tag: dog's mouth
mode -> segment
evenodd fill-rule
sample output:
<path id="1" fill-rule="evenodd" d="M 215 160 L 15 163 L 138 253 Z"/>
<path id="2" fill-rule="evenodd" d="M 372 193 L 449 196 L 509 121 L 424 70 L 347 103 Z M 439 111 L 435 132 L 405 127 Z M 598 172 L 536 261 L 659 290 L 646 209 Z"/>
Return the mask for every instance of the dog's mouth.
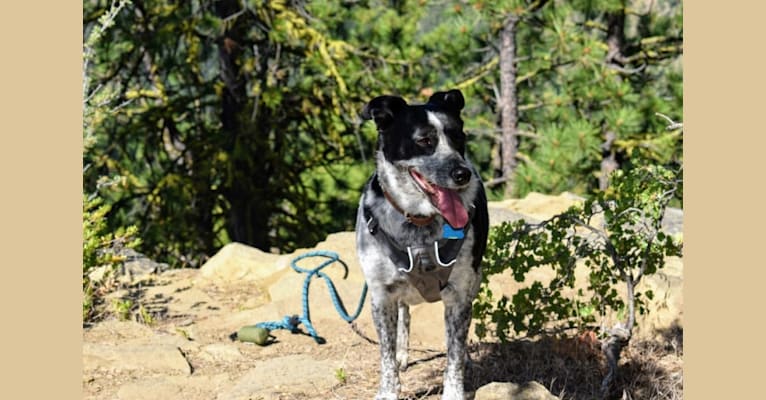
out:
<path id="1" fill-rule="evenodd" d="M 409 172 L 413 179 L 419 187 L 429 198 L 432 204 L 438 209 L 441 214 L 453 228 L 461 228 L 467 225 L 468 221 L 468 214 L 456 190 L 441 187 L 431 182 L 413 168 L 409 168 Z"/>

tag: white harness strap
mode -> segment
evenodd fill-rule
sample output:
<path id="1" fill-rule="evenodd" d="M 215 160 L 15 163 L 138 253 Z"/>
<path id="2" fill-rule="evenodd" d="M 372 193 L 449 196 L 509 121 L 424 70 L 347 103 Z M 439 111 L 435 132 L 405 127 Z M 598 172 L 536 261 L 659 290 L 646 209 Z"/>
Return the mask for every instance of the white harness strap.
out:
<path id="1" fill-rule="evenodd" d="M 457 260 L 457 256 L 451 261 L 447 262 L 446 264 L 442 262 L 440 258 L 439 251 L 438 243 L 436 240 L 434 243 L 435 259 L 438 264 L 443 267 L 449 267 L 453 265 Z"/>
<path id="2" fill-rule="evenodd" d="M 414 262 L 412 254 L 411 246 L 407 246 L 407 250 L 409 261 L 409 268 L 405 269 L 406 268 L 398 268 L 399 271 L 408 273 L 411 272 L 414 267 Z"/>

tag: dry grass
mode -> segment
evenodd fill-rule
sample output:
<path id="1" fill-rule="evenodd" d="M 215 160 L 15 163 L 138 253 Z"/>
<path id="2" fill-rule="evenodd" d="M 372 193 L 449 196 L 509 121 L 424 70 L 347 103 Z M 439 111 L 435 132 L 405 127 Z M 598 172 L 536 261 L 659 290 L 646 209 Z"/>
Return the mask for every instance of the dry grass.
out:
<path id="1" fill-rule="evenodd" d="M 663 341 L 639 341 L 633 344 L 623 352 L 620 374 L 617 379 L 616 386 L 625 389 L 625 399 L 648 399 L 677 400 L 683 398 L 683 332 L 681 328 L 675 327 L 663 333 Z"/>
<path id="2" fill-rule="evenodd" d="M 520 383 L 534 381 L 541 383 L 562 400 L 582 400 L 601 399 L 600 387 L 605 371 L 605 362 L 596 344 L 587 336 L 575 339 L 544 338 L 537 340 L 518 340 L 505 344 L 484 342 L 471 344 L 470 350 L 472 361 L 466 375 L 466 391 L 472 393 L 482 386 L 495 381 Z M 623 350 L 618 374 L 606 399 L 677 400 L 683 398 L 683 362 L 682 329 L 677 328 L 664 333 L 662 338 L 655 340 L 634 340 Z M 441 389 L 442 374 L 446 361 L 443 353 L 411 353 L 411 361 L 409 369 L 401 374 L 402 384 L 402 399 L 437 399 Z M 377 351 L 370 345 L 368 353 L 363 362 L 359 363 L 346 384 L 337 386 L 328 397 L 338 399 L 357 399 L 374 397 L 377 383 Z"/>
<path id="3" fill-rule="evenodd" d="M 534 341 L 517 341 L 506 344 L 479 344 L 475 346 L 473 369 L 469 370 L 468 390 L 474 390 L 493 381 L 525 382 L 534 380 L 541 383 L 561 399 L 601 399 L 600 389 L 601 381 L 605 373 L 605 361 L 597 346 L 580 339 L 564 339 L 545 338 Z M 618 399 L 675 400 L 683 398 L 682 357 L 682 348 L 679 337 L 666 337 L 661 341 L 634 341 L 622 354 L 618 375 L 607 398 Z"/>

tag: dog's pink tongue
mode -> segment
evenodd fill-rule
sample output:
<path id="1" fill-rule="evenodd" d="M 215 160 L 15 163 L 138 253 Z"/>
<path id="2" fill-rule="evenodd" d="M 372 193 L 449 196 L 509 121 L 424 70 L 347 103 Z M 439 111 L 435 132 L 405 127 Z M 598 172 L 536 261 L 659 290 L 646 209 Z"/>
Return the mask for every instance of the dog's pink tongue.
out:
<path id="1" fill-rule="evenodd" d="M 441 214 L 453 228 L 461 228 L 467 225 L 468 219 L 468 215 L 466 210 L 463 206 L 459 196 L 455 191 L 433 185 L 437 192 L 437 206 Z"/>

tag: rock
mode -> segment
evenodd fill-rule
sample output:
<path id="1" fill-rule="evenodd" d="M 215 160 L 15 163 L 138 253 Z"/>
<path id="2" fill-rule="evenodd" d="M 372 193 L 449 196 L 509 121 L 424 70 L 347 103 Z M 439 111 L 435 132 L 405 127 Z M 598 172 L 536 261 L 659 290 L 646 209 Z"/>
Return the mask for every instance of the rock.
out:
<path id="1" fill-rule="evenodd" d="M 203 347 L 202 357 L 216 361 L 227 362 L 236 362 L 244 360 L 244 357 L 235 345 L 224 343 L 214 343 Z"/>
<path id="2" fill-rule="evenodd" d="M 529 223 L 538 223 L 541 221 L 506 208 L 506 206 L 497 204 L 497 202 L 492 202 L 488 207 L 489 218 L 490 226 L 498 225 L 504 222 L 513 222 L 522 219 Z"/>
<path id="3" fill-rule="evenodd" d="M 674 234 L 683 232 L 683 210 L 681 209 L 668 207 L 665 211 L 662 222 L 662 229 L 666 232 L 670 234 Z"/>
<path id="4" fill-rule="evenodd" d="M 510 382 L 494 382 L 481 387 L 476 391 L 474 400 L 558 400 L 558 398 L 549 392 L 544 386 L 537 382 L 532 381 L 521 385 Z"/>
<path id="5" fill-rule="evenodd" d="M 645 276 L 637 288 L 641 291 L 653 290 L 654 299 L 650 300 L 646 299 L 649 313 L 636 316 L 637 325 L 634 329 L 634 337 L 653 338 L 660 333 L 676 327 L 683 327 L 683 259 L 679 257 L 666 257 L 665 266 L 654 274 Z M 619 294 L 624 295 L 624 289 L 618 288 Z"/>
<path id="6" fill-rule="evenodd" d="M 168 264 L 164 263 L 159 263 L 149 258 L 143 254 L 129 248 L 125 248 L 120 251 L 120 255 L 126 257 L 122 267 L 122 273 L 129 276 L 134 279 L 148 275 L 161 273 L 169 268 Z"/>
<path id="7" fill-rule="evenodd" d="M 255 248 L 239 243 L 234 242 L 224 246 L 200 268 L 199 277 L 204 280 L 222 282 L 261 281 L 276 273 L 288 268 L 288 259 L 284 256 L 267 253 Z"/>
<path id="8" fill-rule="evenodd" d="M 563 212 L 573 205 L 582 203 L 583 199 L 568 192 L 564 192 L 557 196 L 546 195 L 534 192 L 530 192 L 524 199 L 508 199 L 501 201 L 489 202 L 488 207 L 490 210 L 490 221 L 492 225 L 502 222 L 504 220 L 492 220 L 493 216 L 502 218 L 507 215 L 514 219 L 522 218 L 531 223 L 536 223 L 550 218 L 555 215 Z"/>
<path id="9" fill-rule="evenodd" d="M 147 370 L 160 373 L 181 374 L 187 375 L 191 374 L 191 367 L 177 346 L 167 344 L 123 343 L 117 345 L 101 343 L 86 343 L 82 347 L 84 371 L 99 369 L 105 369 L 118 371 L 141 370 Z"/>
<path id="10" fill-rule="evenodd" d="M 353 274 L 349 273 L 349 277 L 343 279 L 344 271 L 342 266 L 336 263 L 323 268 L 322 272 L 331 279 L 339 296 L 341 297 L 349 312 L 353 312 L 357 304 L 364 283 L 361 273 L 357 271 Z M 273 303 L 285 300 L 290 300 L 294 302 L 300 311 L 303 286 L 308 274 L 291 271 L 268 287 L 269 297 Z M 323 310 L 335 312 L 327 285 L 324 279 L 314 276 L 310 284 L 309 290 L 310 302 L 312 310 L 322 311 Z M 309 269 L 313 268 L 326 259 L 317 258 L 316 260 L 303 259 L 300 266 Z"/>
<path id="11" fill-rule="evenodd" d="M 113 269 L 111 266 L 106 265 L 102 265 L 94 268 L 88 273 L 88 277 L 92 283 L 98 284 L 103 282 L 109 276 Z"/>
<path id="12" fill-rule="evenodd" d="M 91 400 L 113 399 L 134 400 L 148 398 L 190 400 L 216 400 L 311 398 L 371 398 L 375 388 L 365 380 L 377 378 L 377 348 L 355 335 L 337 313 L 322 279 L 313 279 L 310 291 L 311 319 L 319 334 L 327 339 L 327 345 L 317 346 L 310 337 L 279 330 L 272 332 L 279 342 L 265 347 L 230 341 L 229 335 L 242 327 L 260 322 L 280 320 L 286 315 L 302 314 L 301 289 L 305 276 L 290 269 L 290 260 L 310 250 L 336 251 L 349 269 L 346 279 L 341 265 L 333 264 L 324 270 L 333 280 L 349 313 L 355 311 L 364 280 L 356 255 L 354 232 L 333 233 L 313 248 L 282 255 L 271 254 L 237 243 L 227 245 L 200 269 L 174 269 L 148 275 L 152 280 L 142 287 L 139 301 L 146 307 L 163 306 L 165 310 L 151 327 L 132 321 L 105 320 L 89 325 L 83 332 L 83 398 Z M 635 336 L 667 334 L 669 324 L 681 329 L 683 258 L 669 257 L 666 267 L 643 279 L 639 290 L 653 289 L 655 299 L 649 302 L 649 319 L 639 315 Z M 548 218 L 583 200 L 567 192 L 557 196 L 531 194 L 524 199 L 489 203 L 491 224 L 520 219 L 535 223 Z M 443 303 L 422 303 L 412 307 L 411 347 L 444 350 Z M 475 392 L 475 399 L 553 400 L 558 399 L 537 382 L 524 384 L 492 383 Z M 496 296 L 512 295 L 530 282 L 516 282 L 510 271 L 490 277 L 490 286 Z M 682 230 L 682 210 L 668 209 L 662 227 L 670 233 Z M 355 323 L 360 331 L 376 340 L 369 303 Z M 410 386 L 420 371 L 432 377 L 442 374 L 440 364 L 420 363 L 408 373 Z M 552 276 L 550 268 L 538 268 L 528 273 L 528 278 L 548 282 Z M 341 365 L 348 369 L 353 385 L 341 386 L 335 375 Z M 588 269 L 579 264 L 574 274 L 579 283 L 588 277 Z M 300 260 L 299 266 L 310 268 L 322 262 L 321 258 Z M 152 273 L 152 268 L 137 268 L 129 274 Z M 115 295 L 118 299 L 128 294 L 123 292 Z"/>
<path id="13" fill-rule="evenodd" d="M 532 192 L 522 199 L 511 199 L 489 202 L 488 207 L 491 225 L 497 225 L 503 222 L 523 219 L 529 223 L 538 223 L 564 211 L 573 205 L 583 203 L 585 199 L 577 195 L 567 192 L 554 196 Z M 683 231 L 683 209 L 668 207 L 665 212 L 662 222 L 662 228 L 666 233 L 675 234 Z"/>
<path id="14" fill-rule="evenodd" d="M 340 362 L 327 360 L 319 361 L 313 359 L 307 355 L 291 355 L 256 362 L 253 367 L 240 378 L 231 389 L 218 395 L 217 400 L 242 400 L 262 398 L 266 399 L 277 398 L 279 393 L 303 393 L 309 396 L 329 390 L 338 382 L 335 376 L 335 370 Z"/>
<path id="15" fill-rule="evenodd" d="M 90 280 L 95 283 L 102 283 L 111 278 L 123 284 L 130 284 L 134 282 L 148 277 L 153 274 L 157 274 L 168 269 L 168 264 L 155 262 L 144 255 L 130 248 L 121 248 L 116 254 L 120 256 L 125 257 L 125 261 L 121 264 L 113 266 L 109 265 L 103 265 L 92 269 L 88 275 Z"/>
<path id="16" fill-rule="evenodd" d="M 164 273 L 160 277 L 168 281 L 167 285 L 147 286 L 145 290 L 145 299 L 142 304 L 146 307 L 160 308 L 168 315 L 185 315 L 193 311 L 195 312 L 204 308 L 218 305 L 218 302 L 211 297 L 204 289 L 205 288 L 194 284 L 188 279 L 175 278 Z M 189 315 L 185 317 L 184 322 L 189 319 Z"/>
<path id="17" fill-rule="evenodd" d="M 172 399 L 187 400 L 190 398 L 214 398 L 216 393 L 222 390 L 229 382 L 228 375 L 224 373 L 212 376 L 165 376 L 157 378 L 146 379 L 140 382 L 128 383 L 121 386 L 117 392 L 117 398 L 120 400 L 133 400 L 156 399 L 170 400 Z"/>
<path id="18" fill-rule="evenodd" d="M 95 324 L 92 328 L 88 329 L 84 332 L 84 337 L 85 341 L 101 341 L 105 339 L 113 339 L 121 341 L 150 337 L 154 334 L 151 328 L 132 320 L 122 321 L 115 319 L 108 319 Z"/>

